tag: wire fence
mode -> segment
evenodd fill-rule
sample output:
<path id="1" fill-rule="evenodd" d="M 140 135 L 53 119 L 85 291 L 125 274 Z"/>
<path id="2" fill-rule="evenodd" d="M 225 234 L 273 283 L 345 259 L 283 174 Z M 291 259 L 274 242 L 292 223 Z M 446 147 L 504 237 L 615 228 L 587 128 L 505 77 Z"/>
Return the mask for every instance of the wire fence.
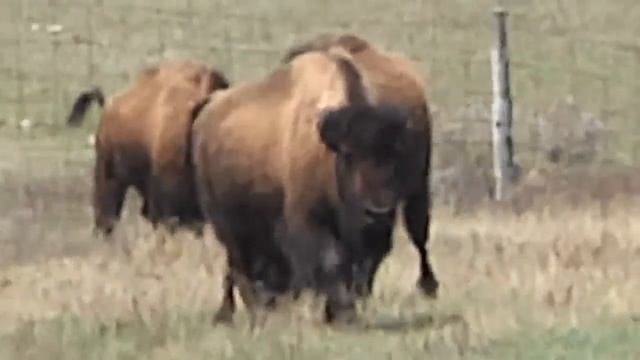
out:
<path id="1" fill-rule="evenodd" d="M 110 92 L 117 91 L 145 64 L 167 57 L 192 57 L 206 61 L 221 69 L 235 82 L 260 77 L 275 67 L 288 47 L 321 32 L 334 31 L 352 31 L 386 48 L 402 52 L 414 60 L 426 78 L 436 115 L 436 140 L 441 153 L 466 147 L 470 153 L 490 151 L 490 73 L 489 50 L 493 40 L 491 10 L 495 2 L 490 0 L 465 1 L 401 0 L 391 3 L 381 0 L 304 2 L 259 0 L 241 3 L 229 0 L 187 0 L 181 3 L 164 0 L 142 3 L 117 0 L 8 0 L 0 20 L 0 121 L 7 126 L 18 126 L 26 120 L 35 126 L 60 127 L 73 99 L 79 91 L 97 83 Z M 516 157 L 527 158 L 549 157 L 555 150 L 567 154 L 578 151 L 594 152 L 586 161 L 614 161 L 629 165 L 640 159 L 640 124 L 635 121 L 635 101 L 639 94 L 640 27 L 620 21 L 615 14 L 640 21 L 640 10 L 598 0 L 543 2 L 534 4 L 523 0 L 502 1 L 511 13 L 508 21 L 512 62 L 511 67 L 514 98 L 514 129 Z"/>

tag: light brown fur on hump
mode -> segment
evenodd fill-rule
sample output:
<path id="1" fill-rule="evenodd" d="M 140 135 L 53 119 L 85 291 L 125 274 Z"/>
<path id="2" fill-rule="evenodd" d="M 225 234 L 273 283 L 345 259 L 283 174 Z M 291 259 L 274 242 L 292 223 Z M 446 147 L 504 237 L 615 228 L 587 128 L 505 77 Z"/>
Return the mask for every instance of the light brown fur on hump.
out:
<path id="1" fill-rule="evenodd" d="M 377 102 L 386 102 L 409 107 L 416 115 L 417 121 L 414 126 L 423 130 L 430 137 L 431 120 L 426 99 L 427 95 L 425 84 L 412 62 L 402 55 L 384 50 L 353 34 L 347 33 L 340 34 L 323 34 L 294 48 L 285 56 L 285 60 L 309 51 L 330 51 L 336 48 L 341 48 L 350 54 L 354 64 L 364 73 L 370 86 L 373 90 L 372 94 Z"/>
<path id="2" fill-rule="evenodd" d="M 369 102 L 369 95 L 362 76 L 347 56 L 339 52 L 331 52 L 327 54 L 312 52 L 292 62 L 292 71 L 299 80 L 296 84 L 305 90 L 294 92 L 301 97 L 300 101 L 313 105 L 301 108 L 301 113 L 286 130 L 283 148 L 283 155 L 288 157 L 288 167 L 285 174 L 284 182 L 288 192 L 285 208 L 293 212 L 308 208 L 317 201 L 319 196 L 326 196 L 334 202 L 337 196 L 334 163 L 335 157 L 320 140 L 317 125 L 321 112 L 330 109 L 348 104 Z"/>
<path id="3" fill-rule="evenodd" d="M 354 54 L 363 50 L 369 47 L 368 42 L 354 35 L 348 34 L 339 34 L 325 33 L 317 36 L 313 39 L 305 43 L 292 47 L 284 57 L 285 62 L 289 62 L 295 57 L 311 51 L 326 51 L 335 46 L 338 46 L 344 49 L 349 53 Z"/>

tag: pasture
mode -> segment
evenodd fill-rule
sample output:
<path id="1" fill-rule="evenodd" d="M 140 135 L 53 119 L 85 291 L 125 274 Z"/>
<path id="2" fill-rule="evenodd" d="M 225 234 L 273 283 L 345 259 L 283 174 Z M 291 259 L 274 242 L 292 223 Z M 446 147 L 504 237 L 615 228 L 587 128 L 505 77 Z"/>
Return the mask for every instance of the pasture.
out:
<path id="1" fill-rule="evenodd" d="M 303 3 L 258 1 L 250 3 L 191 0 L 179 5 L 169 1 L 135 5 L 125 1 L 10 1 L 0 15 L 0 235 L 0 359 L 207 359 L 357 359 L 556 358 L 634 359 L 640 357 L 640 221 L 637 124 L 633 120 L 638 89 L 633 76 L 638 70 L 635 52 L 640 7 L 630 0 L 619 1 L 616 6 L 595 0 L 530 2 L 515 0 L 502 2 L 513 13 L 509 20 L 515 114 L 515 156 L 523 171 L 514 198 L 503 205 L 485 200 L 492 189 L 488 116 L 490 106 L 488 49 L 492 41 L 490 1 L 397 1 L 393 7 L 384 1 Z M 443 292 L 435 302 L 421 298 L 413 288 L 417 272 L 416 256 L 401 227 L 395 232 L 395 247 L 376 280 L 373 298 L 363 308 L 365 323 L 361 328 L 335 329 L 319 324 L 319 306 L 307 297 L 268 317 L 266 327 L 252 334 L 247 328 L 246 314 L 240 311 L 235 328 L 212 327 L 209 321 L 222 295 L 218 292 L 224 254 L 209 232 L 203 243 L 184 233 L 171 237 L 155 234 L 138 215 L 140 204 L 132 192 L 113 244 L 92 238 L 90 196 L 93 153 L 86 136 L 94 130 L 97 111 L 82 129 L 65 129 L 62 122 L 76 93 L 94 82 L 103 85 L 107 93 L 118 90 L 142 64 L 164 57 L 193 56 L 221 67 L 234 82 L 260 76 L 273 67 L 286 47 L 319 31 L 348 29 L 416 59 L 428 80 L 435 109 L 434 213 L 430 252 Z"/>

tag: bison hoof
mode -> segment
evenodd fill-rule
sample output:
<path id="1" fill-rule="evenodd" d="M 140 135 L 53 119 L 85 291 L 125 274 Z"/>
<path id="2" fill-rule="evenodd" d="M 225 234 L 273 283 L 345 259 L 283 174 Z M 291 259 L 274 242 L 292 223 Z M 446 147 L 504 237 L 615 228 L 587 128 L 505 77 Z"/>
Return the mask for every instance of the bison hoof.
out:
<path id="1" fill-rule="evenodd" d="M 418 280 L 417 286 L 421 291 L 426 296 L 433 299 L 437 298 L 438 293 L 439 285 L 438 281 L 433 277 L 423 277 Z"/>
<path id="2" fill-rule="evenodd" d="M 369 297 L 371 294 L 371 287 L 366 284 L 357 284 L 354 288 L 354 292 L 356 296 L 357 297 L 361 299 L 365 299 Z"/>
<path id="3" fill-rule="evenodd" d="M 170 235 L 174 235 L 178 230 L 180 226 L 180 221 L 178 217 L 172 217 L 165 219 L 163 226 Z"/>
<path id="4" fill-rule="evenodd" d="M 204 235 L 204 225 L 198 224 L 199 225 L 195 225 L 192 229 L 195 237 L 200 238 L 202 238 Z"/>
<path id="5" fill-rule="evenodd" d="M 215 315 L 212 320 L 212 323 L 214 326 L 219 324 L 226 325 L 231 325 L 233 322 L 233 314 L 229 311 L 226 309 L 220 309 Z"/>
<path id="6" fill-rule="evenodd" d="M 355 306 L 349 306 L 335 307 L 328 305 L 325 308 L 325 320 L 327 323 L 339 325 L 349 325 L 355 323 L 358 319 L 356 311 Z"/>
<path id="7" fill-rule="evenodd" d="M 110 225 L 112 226 L 97 226 L 93 227 L 92 231 L 92 235 L 97 238 L 101 238 L 105 240 L 109 240 L 110 239 L 114 229 L 114 226 Z"/>

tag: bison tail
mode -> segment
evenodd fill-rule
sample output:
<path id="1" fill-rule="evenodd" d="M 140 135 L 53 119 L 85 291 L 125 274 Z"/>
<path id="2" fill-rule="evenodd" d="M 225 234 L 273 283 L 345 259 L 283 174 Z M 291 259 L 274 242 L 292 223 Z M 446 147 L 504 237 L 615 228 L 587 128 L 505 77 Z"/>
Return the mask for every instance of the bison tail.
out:
<path id="1" fill-rule="evenodd" d="M 100 106 L 100 107 L 104 107 L 105 102 L 105 98 L 102 90 L 99 87 L 95 86 L 80 93 L 76 99 L 74 103 L 71 111 L 67 119 L 67 126 L 78 126 L 82 123 L 85 114 L 88 108 L 92 101 L 96 101 Z"/>

